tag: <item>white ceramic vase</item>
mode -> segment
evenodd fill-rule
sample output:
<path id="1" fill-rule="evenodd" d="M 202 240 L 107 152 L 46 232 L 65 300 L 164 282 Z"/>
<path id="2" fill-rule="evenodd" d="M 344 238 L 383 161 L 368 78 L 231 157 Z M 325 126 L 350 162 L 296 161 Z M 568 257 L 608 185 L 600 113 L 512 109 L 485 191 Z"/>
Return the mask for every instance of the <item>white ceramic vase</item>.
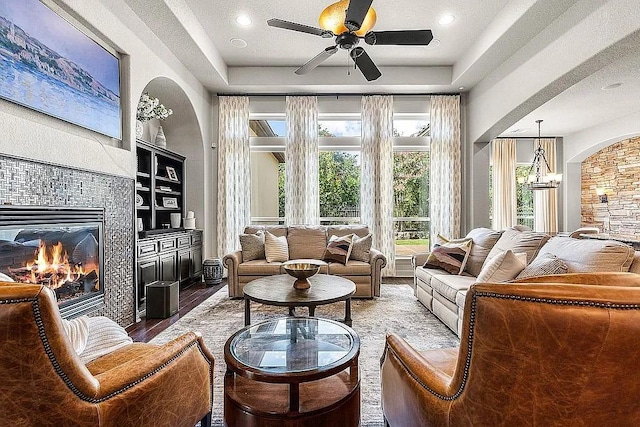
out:
<path id="1" fill-rule="evenodd" d="M 166 148 L 167 141 L 163 130 L 162 126 L 159 126 L 158 131 L 155 138 L 155 145 L 160 146 L 158 147 Z"/>

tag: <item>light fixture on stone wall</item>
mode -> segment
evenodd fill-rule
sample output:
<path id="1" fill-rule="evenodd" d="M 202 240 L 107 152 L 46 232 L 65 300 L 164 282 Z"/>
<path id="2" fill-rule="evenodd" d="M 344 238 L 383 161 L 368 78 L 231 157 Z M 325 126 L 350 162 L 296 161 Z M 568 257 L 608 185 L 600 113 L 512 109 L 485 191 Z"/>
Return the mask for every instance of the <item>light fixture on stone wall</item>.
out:
<path id="1" fill-rule="evenodd" d="M 596 188 L 596 193 L 599 197 L 600 203 L 608 203 L 608 197 L 606 193 L 604 188 Z"/>
<path id="2" fill-rule="evenodd" d="M 541 145 L 541 134 L 540 125 L 543 120 L 536 120 L 538 127 L 537 147 L 534 152 L 534 158 L 529 171 L 529 176 L 526 184 L 528 189 L 533 190 L 544 190 L 558 188 L 559 185 L 562 179 L 562 174 L 557 174 L 551 171 L 551 169 L 545 155 L 545 151 Z"/>

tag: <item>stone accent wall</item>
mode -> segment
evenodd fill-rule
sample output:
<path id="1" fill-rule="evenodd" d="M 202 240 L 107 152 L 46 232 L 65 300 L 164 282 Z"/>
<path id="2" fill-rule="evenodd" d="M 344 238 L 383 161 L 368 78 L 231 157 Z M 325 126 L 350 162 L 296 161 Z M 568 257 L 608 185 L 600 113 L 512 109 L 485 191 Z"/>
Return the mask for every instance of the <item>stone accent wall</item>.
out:
<path id="1" fill-rule="evenodd" d="M 626 139 L 605 148 L 589 157 L 582 162 L 581 180 L 581 218 L 582 226 L 594 226 L 611 233 L 627 235 L 633 235 L 640 234 L 640 137 Z M 608 203 L 601 203 L 599 197 L 596 193 L 596 188 L 603 188 L 608 196 Z"/>
<path id="2" fill-rule="evenodd" d="M 123 326 L 129 325 L 135 322 L 134 304 L 134 255 L 135 251 L 134 214 L 134 179 L 74 169 L 0 155 L 0 204 L 7 204 L 27 206 L 50 206 L 95 207 L 105 209 L 104 237 L 104 286 L 105 306 L 88 315 L 101 315 L 109 317 Z"/>

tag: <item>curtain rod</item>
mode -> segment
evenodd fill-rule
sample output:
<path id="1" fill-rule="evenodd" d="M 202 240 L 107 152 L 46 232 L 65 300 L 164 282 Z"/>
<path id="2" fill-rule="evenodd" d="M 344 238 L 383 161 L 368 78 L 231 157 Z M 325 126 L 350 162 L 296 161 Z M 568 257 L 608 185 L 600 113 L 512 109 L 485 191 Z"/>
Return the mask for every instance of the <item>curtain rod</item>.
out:
<path id="1" fill-rule="evenodd" d="M 538 139 L 538 136 L 531 137 L 527 137 L 521 136 L 519 137 L 497 137 L 491 139 L 496 139 Z M 555 139 L 562 138 L 561 136 L 541 136 L 540 139 Z"/>
<path id="2" fill-rule="evenodd" d="M 401 96 L 420 96 L 459 95 L 461 93 L 316 93 L 258 93 L 254 94 L 248 93 L 216 93 L 216 96 L 220 97 L 235 96 L 262 97 L 271 97 L 294 96 L 307 96 L 330 97 L 334 97 L 367 96 L 378 96 L 382 95 Z"/>

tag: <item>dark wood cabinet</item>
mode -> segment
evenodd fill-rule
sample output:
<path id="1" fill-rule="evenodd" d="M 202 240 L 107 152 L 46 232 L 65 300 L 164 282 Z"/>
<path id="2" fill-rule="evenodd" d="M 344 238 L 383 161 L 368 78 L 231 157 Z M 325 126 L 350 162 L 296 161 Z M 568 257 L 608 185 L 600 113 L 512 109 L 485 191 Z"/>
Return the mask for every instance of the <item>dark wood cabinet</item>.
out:
<path id="1" fill-rule="evenodd" d="M 192 269 L 191 273 L 191 277 L 198 278 L 202 277 L 203 271 L 203 261 L 202 250 L 201 246 L 199 247 L 193 247 L 191 250 L 191 265 Z"/>
<path id="2" fill-rule="evenodd" d="M 176 281 L 176 267 L 177 257 L 175 252 L 170 252 L 170 253 L 159 256 L 159 276 L 161 281 Z"/>
<path id="3" fill-rule="evenodd" d="M 141 302 L 145 300 L 145 286 L 150 283 L 159 280 L 159 269 L 158 256 L 149 258 L 140 259 L 137 264 L 137 287 L 138 301 Z"/>
<path id="4" fill-rule="evenodd" d="M 179 252 L 178 253 L 178 267 L 179 279 L 181 283 L 188 281 L 191 277 L 191 250 L 184 250 Z"/>

